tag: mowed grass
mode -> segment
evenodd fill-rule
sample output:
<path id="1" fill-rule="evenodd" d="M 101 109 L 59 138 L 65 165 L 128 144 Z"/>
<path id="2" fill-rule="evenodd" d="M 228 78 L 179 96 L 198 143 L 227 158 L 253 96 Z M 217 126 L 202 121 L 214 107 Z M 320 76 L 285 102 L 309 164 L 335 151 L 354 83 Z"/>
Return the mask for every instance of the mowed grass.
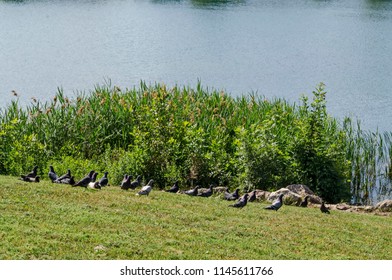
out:
<path id="1" fill-rule="evenodd" d="M 95 191 L 42 181 L 38 183 L 23 182 L 14 177 L 0 176 L 0 259 L 84 259 L 88 260 L 111 259 L 141 259 L 146 260 L 159 259 L 164 260 L 183 259 L 210 260 L 249 259 L 392 259 L 392 217 L 332 211 L 331 215 L 322 214 L 317 208 L 302 208 L 284 205 L 278 212 L 263 210 L 267 204 L 258 202 L 249 204 L 243 209 L 228 207 L 232 203 L 221 199 L 218 195 L 209 198 L 191 197 L 181 194 L 167 193 L 154 189 L 149 196 L 136 197 L 136 191 L 123 191 L 117 186 L 109 186 L 100 191 Z"/>

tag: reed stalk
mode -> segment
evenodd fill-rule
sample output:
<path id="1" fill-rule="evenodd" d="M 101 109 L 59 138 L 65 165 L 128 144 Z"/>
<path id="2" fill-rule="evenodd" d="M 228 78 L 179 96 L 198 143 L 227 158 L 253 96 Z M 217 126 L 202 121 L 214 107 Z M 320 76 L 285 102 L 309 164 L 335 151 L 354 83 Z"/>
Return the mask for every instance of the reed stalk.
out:
<path id="1" fill-rule="evenodd" d="M 305 183 L 330 201 L 351 200 L 356 203 L 369 204 L 374 203 L 379 195 L 391 192 L 392 168 L 392 135 L 389 131 L 384 133 L 363 131 L 359 123 L 347 117 L 341 124 L 328 114 L 326 108 L 326 93 L 322 84 L 313 92 L 313 99 L 311 103 L 304 96 L 298 104 L 291 104 L 282 99 L 268 100 L 254 93 L 237 97 L 233 97 L 222 91 L 204 89 L 199 82 L 195 88 L 176 86 L 169 88 L 162 84 L 148 85 L 141 81 L 139 88 L 125 89 L 109 85 L 97 86 L 89 93 L 78 93 L 72 98 L 65 96 L 61 88 L 48 102 L 33 101 L 28 106 L 20 107 L 17 96 L 7 108 L 0 110 L 0 137 L 1 173 L 16 175 L 38 164 L 43 175 L 49 165 L 57 164 L 58 168 L 66 170 L 65 163 L 80 167 L 93 166 L 102 171 L 109 169 L 117 181 L 121 180 L 123 173 L 142 174 L 146 177 L 156 177 L 157 186 L 164 186 L 178 179 L 186 184 L 213 182 L 217 184 L 234 185 L 249 189 L 258 188 L 273 190 L 291 183 Z M 349 189 L 350 197 L 342 194 Z"/>

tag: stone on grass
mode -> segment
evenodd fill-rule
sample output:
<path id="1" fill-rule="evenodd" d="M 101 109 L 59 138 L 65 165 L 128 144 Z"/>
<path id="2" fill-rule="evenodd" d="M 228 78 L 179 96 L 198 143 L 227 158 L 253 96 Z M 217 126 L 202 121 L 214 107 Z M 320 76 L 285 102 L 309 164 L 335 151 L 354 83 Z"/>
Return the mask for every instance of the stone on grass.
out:
<path id="1" fill-rule="evenodd" d="M 376 204 L 375 208 L 381 211 L 386 212 L 392 212 L 392 200 L 385 200 L 381 202 L 380 202 L 377 204 Z"/>
<path id="2" fill-rule="evenodd" d="M 300 184 L 291 184 L 293 185 L 288 185 L 286 188 L 291 191 L 304 197 L 308 195 L 314 195 L 314 192 L 310 190 L 310 188 L 308 186 Z"/>
<path id="3" fill-rule="evenodd" d="M 268 196 L 268 201 L 274 201 L 282 194 L 284 194 L 283 200 L 284 204 L 289 205 L 295 205 L 299 204 L 302 200 L 302 199 L 301 195 L 297 194 L 298 193 L 293 192 L 287 188 L 282 188 L 274 192 L 270 193 L 269 198 Z"/>

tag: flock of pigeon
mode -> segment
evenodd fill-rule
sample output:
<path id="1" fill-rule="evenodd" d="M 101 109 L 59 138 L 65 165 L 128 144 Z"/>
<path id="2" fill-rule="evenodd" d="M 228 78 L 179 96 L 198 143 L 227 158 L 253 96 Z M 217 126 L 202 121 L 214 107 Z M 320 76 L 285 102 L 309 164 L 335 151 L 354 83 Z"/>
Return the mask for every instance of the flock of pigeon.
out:
<path id="1" fill-rule="evenodd" d="M 104 176 L 97 181 L 97 175 L 98 173 L 92 170 L 82 179 L 76 182 L 69 169 L 65 175 L 58 176 L 54 170 L 53 166 L 50 166 L 48 176 L 53 183 L 66 184 L 72 185 L 74 187 L 78 186 L 93 189 L 100 189 L 108 185 L 109 181 L 107 176 L 109 172 L 104 172 Z M 256 191 L 252 191 L 251 193 L 246 193 L 240 197 L 239 193 L 239 189 L 237 189 L 232 193 L 229 192 L 229 188 L 226 188 L 223 197 L 225 200 L 232 201 L 236 201 L 235 203 L 228 206 L 238 208 L 242 208 L 246 206 L 248 202 L 252 202 L 256 200 Z M 201 186 L 197 185 L 196 187 L 189 190 L 183 191 L 180 192 L 179 183 L 177 180 L 172 187 L 165 192 L 174 193 L 182 193 L 190 196 L 209 197 L 213 195 L 213 184 L 211 184 L 207 190 L 201 191 Z M 131 181 L 133 177 L 126 174 L 123 179 L 120 186 L 124 190 L 135 189 L 141 185 L 142 176 L 138 175 L 135 180 Z M 38 166 L 35 166 L 31 172 L 25 175 L 21 175 L 21 180 L 28 182 L 39 182 L 40 178 L 37 174 Z M 284 194 L 280 194 L 278 198 L 264 209 L 277 211 L 282 207 Z M 152 178 L 146 185 L 141 188 L 137 195 L 148 195 L 152 190 L 154 181 Z M 325 205 L 323 201 L 319 209 L 323 213 L 330 214 L 329 210 Z M 306 196 L 299 206 L 304 207 L 308 207 L 308 200 L 309 196 Z"/>

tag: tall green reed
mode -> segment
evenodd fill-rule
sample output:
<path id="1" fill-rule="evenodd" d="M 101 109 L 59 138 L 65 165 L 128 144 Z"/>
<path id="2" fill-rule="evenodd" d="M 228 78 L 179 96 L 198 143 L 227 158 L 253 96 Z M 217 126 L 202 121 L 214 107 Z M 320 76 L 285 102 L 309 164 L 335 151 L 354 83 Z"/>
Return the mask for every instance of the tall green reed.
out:
<path id="1" fill-rule="evenodd" d="M 325 85 L 320 84 L 313 93 L 313 99 L 303 98 L 300 104 L 291 104 L 282 99 L 268 100 L 254 93 L 245 96 L 233 97 L 222 91 L 207 91 L 199 82 L 195 88 L 174 86 L 169 88 L 162 84 L 148 85 L 141 81 L 139 88 L 125 89 L 109 85 L 97 86 L 88 94 L 82 92 L 71 98 L 67 97 L 61 89 L 46 103 L 36 101 L 22 108 L 16 99 L 0 113 L 1 172 L 16 175 L 38 163 L 43 171 L 51 163 L 57 163 L 61 170 L 66 170 L 65 162 L 70 166 L 73 157 L 76 161 L 74 167 L 96 168 L 102 171 L 110 170 L 117 184 L 125 173 L 143 174 L 146 179 L 154 177 L 161 188 L 178 179 L 185 185 L 214 183 L 250 189 L 259 188 L 273 190 L 291 183 L 305 183 L 329 201 L 349 200 L 347 193 L 349 189 L 355 202 L 371 203 L 373 190 L 378 187 L 390 190 L 391 170 L 391 152 L 392 138 L 390 133 L 381 134 L 364 131 L 348 117 L 342 124 L 327 114 Z"/>

